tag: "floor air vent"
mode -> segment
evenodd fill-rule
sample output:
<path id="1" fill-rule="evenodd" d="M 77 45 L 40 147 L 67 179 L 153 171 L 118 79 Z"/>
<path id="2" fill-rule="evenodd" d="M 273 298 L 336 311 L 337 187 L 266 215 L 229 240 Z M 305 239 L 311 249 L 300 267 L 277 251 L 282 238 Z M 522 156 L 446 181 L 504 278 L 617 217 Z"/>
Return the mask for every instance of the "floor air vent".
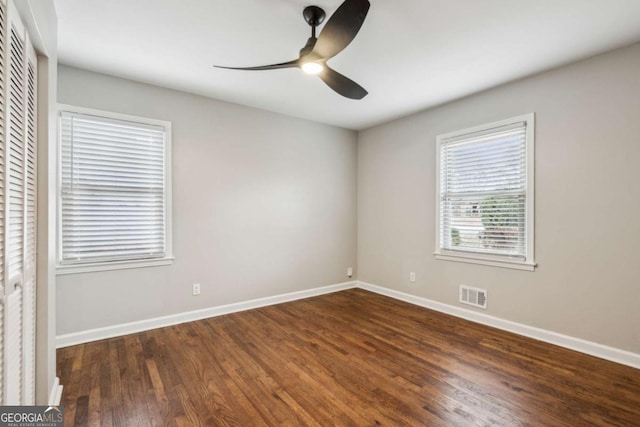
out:
<path id="1" fill-rule="evenodd" d="M 487 290 L 471 287 L 463 285 L 460 285 L 460 302 L 477 307 L 485 309 L 487 308 Z"/>

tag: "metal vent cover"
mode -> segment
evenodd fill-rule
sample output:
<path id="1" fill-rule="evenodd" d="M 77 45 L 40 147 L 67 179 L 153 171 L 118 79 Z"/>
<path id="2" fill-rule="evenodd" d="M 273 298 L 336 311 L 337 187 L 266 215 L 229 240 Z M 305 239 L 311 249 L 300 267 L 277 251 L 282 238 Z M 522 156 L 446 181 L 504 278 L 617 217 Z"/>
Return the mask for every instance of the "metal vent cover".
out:
<path id="1" fill-rule="evenodd" d="M 484 309 L 488 308 L 487 307 L 487 290 L 468 286 L 464 285 L 460 285 L 459 301 L 465 304 Z"/>

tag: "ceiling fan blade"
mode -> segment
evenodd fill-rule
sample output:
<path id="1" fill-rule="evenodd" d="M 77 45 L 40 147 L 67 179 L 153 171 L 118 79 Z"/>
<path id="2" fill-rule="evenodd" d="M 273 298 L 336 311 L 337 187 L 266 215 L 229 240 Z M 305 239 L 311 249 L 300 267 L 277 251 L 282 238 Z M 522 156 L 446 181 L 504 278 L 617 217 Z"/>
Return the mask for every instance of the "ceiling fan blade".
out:
<path id="1" fill-rule="evenodd" d="M 358 100 L 363 98 L 369 93 L 358 84 L 341 74 L 330 68 L 325 64 L 322 72 L 318 75 L 322 81 L 326 83 L 329 87 L 342 96 L 352 99 Z"/>
<path id="2" fill-rule="evenodd" d="M 214 65 L 215 68 L 227 69 L 236 70 L 247 70 L 251 71 L 264 70 L 269 70 L 298 67 L 300 64 L 299 58 L 291 61 L 275 64 L 261 66 L 249 67 L 230 67 L 220 66 Z"/>
<path id="3" fill-rule="evenodd" d="M 367 15 L 370 5 L 369 0 L 345 0 L 342 4 L 329 19 L 324 26 L 318 38 L 311 55 L 319 59 L 328 59 L 336 55 L 346 48 L 352 41 L 359 31 Z"/>

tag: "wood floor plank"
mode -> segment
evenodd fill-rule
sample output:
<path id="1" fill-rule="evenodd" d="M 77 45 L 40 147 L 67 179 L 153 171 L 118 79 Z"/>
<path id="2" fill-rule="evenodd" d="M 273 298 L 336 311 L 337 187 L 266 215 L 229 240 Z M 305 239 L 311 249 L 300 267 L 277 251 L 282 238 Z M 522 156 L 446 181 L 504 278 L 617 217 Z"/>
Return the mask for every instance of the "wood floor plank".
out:
<path id="1" fill-rule="evenodd" d="M 443 426 L 640 426 L 640 371 L 576 352 L 442 314 L 362 290 L 356 289 L 66 348 L 58 350 L 58 372 L 64 386 L 65 425 L 160 426 L 370 426 L 380 425 Z"/>

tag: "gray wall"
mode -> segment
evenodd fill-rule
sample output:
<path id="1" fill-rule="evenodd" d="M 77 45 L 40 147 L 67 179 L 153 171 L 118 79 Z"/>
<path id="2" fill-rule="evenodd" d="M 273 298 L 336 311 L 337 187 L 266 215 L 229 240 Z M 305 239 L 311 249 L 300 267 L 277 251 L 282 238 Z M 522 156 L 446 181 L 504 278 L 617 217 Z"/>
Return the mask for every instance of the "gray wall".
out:
<path id="1" fill-rule="evenodd" d="M 533 326 L 640 353 L 640 189 L 640 48 L 638 44 L 501 87 L 361 132 L 358 144 L 358 261 L 360 280 L 457 306 L 458 287 L 460 283 L 488 289 L 488 314 Z M 436 135 L 530 112 L 536 112 L 535 253 L 539 268 L 531 272 L 437 260 L 433 256 L 435 245 L 435 141 Z M 417 283 L 409 284 L 409 271 L 417 272 Z"/>
<path id="2" fill-rule="evenodd" d="M 168 266 L 58 276 L 57 331 L 59 335 L 334 284 L 347 281 L 346 270 L 356 266 L 356 193 L 357 136 L 355 132 L 77 69 L 60 66 L 58 72 L 58 102 L 172 121 L 173 128 L 173 235 L 175 263 Z M 192 283 L 201 283 L 202 293 L 197 298 L 191 295 Z"/>

